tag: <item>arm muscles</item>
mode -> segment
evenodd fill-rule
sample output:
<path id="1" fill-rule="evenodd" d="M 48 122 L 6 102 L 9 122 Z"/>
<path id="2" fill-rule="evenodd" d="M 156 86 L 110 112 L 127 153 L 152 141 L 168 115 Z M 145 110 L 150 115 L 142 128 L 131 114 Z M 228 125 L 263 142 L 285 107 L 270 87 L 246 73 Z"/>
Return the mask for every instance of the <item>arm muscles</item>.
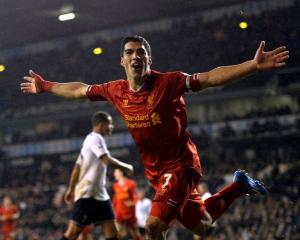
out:
<path id="1" fill-rule="evenodd" d="M 110 165 L 116 168 L 121 168 L 125 170 L 126 171 L 131 167 L 129 167 L 130 165 L 120 161 L 117 159 L 112 157 L 107 154 L 106 154 L 102 156 L 101 155 L 100 160 L 104 162 L 105 164 Z"/>
<path id="2" fill-rule="evenodd" d="M 83 83 L 77 82 L 61 83 L 53 82 L 53 85 L 51 89 L 51 92 L 56 95 L 59 96 L 67 98 L 74 99 L 87 98 L 86 93 L 89 85 Z"/>
<path id="3" fill-rule="evenodd" d="M 215 68 L 207 72 L 197 74 L 197 80 L 200 81 L 200 82 L 202 89 L 210 87 L 221 86 L 232 82 L 238 80 L 251 74 L 255 72 L 256 70 L 256 63 L 252 60 L 248 61 L 247 61 L 240 64 L 228 66 L 223 66 Z"/>

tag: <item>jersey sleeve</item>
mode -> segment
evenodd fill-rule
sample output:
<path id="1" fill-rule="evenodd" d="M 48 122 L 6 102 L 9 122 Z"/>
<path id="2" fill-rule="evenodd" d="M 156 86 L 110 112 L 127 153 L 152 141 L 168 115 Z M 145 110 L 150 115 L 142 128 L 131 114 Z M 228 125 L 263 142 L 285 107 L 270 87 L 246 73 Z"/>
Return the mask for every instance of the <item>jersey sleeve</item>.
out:
<path id="1" fill-rule="evenodd" d="M 189 80 L 190 75 L 187 74 L 182 72 L 175 72 L 171 74 L 170 75 L 168 79 L 169 80 L 168 82 L 169 86 L 168 89 L 172 89 L 171 90 L 174 96 L 181 96 L 185 93 L 189 91 L 187 84 L 188 78 Z"/>
<path id="2" fill-rule="evenodd" d="M 108 100 L 108 83 L 104 83 L 106 84 L 101 84 L 89 85 L 89 86 L 86 93 L 87 97 L 92 101 L 103 101 Z"/>
<path id="3" fill-rule="evenodd" d="M 83 159 L 81 154 L 79 154 L 76 161 L 76 164 L 81 165 L 82 165 Z"/>
<path id="4" fill-rule="evenodd" d="M 95 136 L 93 141 L 90 147 L 92 152 L 98 157 L 96 158 L 99 158 L 106 154 L 109 154 L 109 152 L 106 145 L 105 140 L 104 141 L 103 137 L 99 136 Z"/>

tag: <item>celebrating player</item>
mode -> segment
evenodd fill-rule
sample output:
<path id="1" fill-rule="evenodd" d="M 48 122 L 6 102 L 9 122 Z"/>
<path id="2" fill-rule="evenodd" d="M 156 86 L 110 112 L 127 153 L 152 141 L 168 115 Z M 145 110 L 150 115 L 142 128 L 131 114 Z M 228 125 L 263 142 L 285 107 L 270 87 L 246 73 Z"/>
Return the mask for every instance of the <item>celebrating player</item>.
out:
<path id="1" fill-rule="evenodd" d="M 171 221 L 176 218 L 186 227 L 198 235 L 210 228 L 211 224 L 224 212 L 235 199 L 243 195 L 257 192 L 265 194 L 266 190 L 261 183 L 251 178 L 243 171 L 235 171 L 233 183 L 220 191 L 203 202 L 195 188 L 197 183 L 202 176 L 201 166 L 196 147 L 191 141 L 190 134 L 187 130 L 187 118 L 183 96 L 187 93 L 199 91 L 211 87 L 224 85 L 245 77 L 258 71 L 275 69 L 285 66 L 289 53 L 284 46 L 271 51 L 264 51 L 265 41 L 261 42 L 253 59 L 244 62 L 236 65 L 217 67 L 207 72 L 188 74 L 181 72 L 174 72 L 162 73 L 151 69 L 152 60 L 150 44 L 141 36 L 125 37 L 121 47 L 121 64 L 124 68 L 127 76 L 127 80 L 121 79 L 102 84 L 89 85 L 77 82 L 63 83 L 47 81 L 31 70 L 29 76 L 24 76 L 25 82 L 21 84 L 21 90 L 25 93 L 38 93 L 47 92 L 67 98 L 88 98 L 94 101 L 109 101 L 122 116 L 133 138 L 144 163 L 146 175 L 156 192 L 146 226 L 147 239 L 162 240 Z"/>
<path id="2" fill-rule="evenodd" d="M 132 173 L 133 169 L 132 165 L 124 163 L 112 157 L 108 150 L 103 136 L 112 134 L 113 125 L 111 116 L 107 113 L 103 112 L 95 112 L 92 118 L 92 131 L 84 140 L 80 155 L 79 155 L 72 172 L 67 191 L 65 195 L 65 201 L 68 203 L 75 202 L 72 217 L 68 225 L 68 227 L 61 240 L 76 240 L 79 235 L 91 224 L 97 225 L 101 224 L 106 240 L 118 240 L 118 235 L 114 215 L 109 196 L 105 187 L 107 167 L 109 165 L 120 168 Z"/>

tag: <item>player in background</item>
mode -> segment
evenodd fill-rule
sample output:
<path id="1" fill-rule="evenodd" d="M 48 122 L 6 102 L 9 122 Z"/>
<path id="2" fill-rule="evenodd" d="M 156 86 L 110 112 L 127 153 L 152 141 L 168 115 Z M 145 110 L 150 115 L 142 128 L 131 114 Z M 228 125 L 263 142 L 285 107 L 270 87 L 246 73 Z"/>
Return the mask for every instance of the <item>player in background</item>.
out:
<path id="1" fill-rule="evenodd" d="M 136 190 L 136 184 L 134 180 L 128 178 L 123 170 L 118 168 L 114 170 L 114 175 L 116 182 L 113 183 L 113 189 L 114 193 L 113 200 L 113 209 L 114 207 L 117 222 L 120 236 L 121 238 L 125 238 L 127 235 L 127 231 L 128 231 L 133 240 L 141 240 L 142 238 L 137 225 L 137 221 L 135 213 L 135 207 L 137 199 Z"/>
<path id="2" fill-rule="evenodd" d="M 93 225 L 91 224 L 87 226 L 83 229 L 83 230 L 81 234 L 80 234 L 76 240 L 94 240 L 93 236 L 92 235 Z"/>
<path id="3" fill-rule="evenodd" d="M 76 240 L 81 233 L 91 224 L 96 226 L 101 225 L 104 236 L 106 240 L 118 240 L 118 234 L 115 222 L 115 219 L 109 196 L 106 187 L 106 179 L 107 167 L 109 166 L 121 168 L 130 173 L 133 173 L 133 166 L 122 162 L 112 157 L 108 150 L 103 136 L 112 134 L 113 124 L 111 116 L 105 112 L 95 112 L 92 118 L 92 132 L 87 135 L 83 143 L 80 154 L 73 168 L 68 187 L 65 196 L 65 201 L 69 204 L 74 201 L 74 207 L 71 218 L 69 222 L 68 227 L 61 240 Z"/>
<path id="4" fill-rule="evenodd" d="M 146 197 L 144 189 L 140 188 L 138 188 L 137 191 L 138 201 L 137 199 L 136 206 L 136 215 L 138 227 L 142 236 L 145 236 L 145 231 L 146 221 L 149 215 L 152 203 L 150 199 Z"/>
<path id="5" fill-rule="evenodd" d="M 179 220 L 186 228 L 199 235 L 209 229 L 214 221 L 218 219 L 235 199 L 247 194 L 258 193 L 266 194 L 266 189 L 260 182 L 249 177 L 245 171 L 237 170 L 234 174 L 233 182 L 203 202 L 196 190 L 196 185 L 202 176 L 202 170 L 198 152 L 195 145 L 191 140 L 190 134 L 187 129 L 187 117 L 183 95 L 189 92 L 196 92 L 211 87 L 222 86 L 246 77 L 259 71 L 271 70 L 285 66 L 290 54 L 284 45 L 271 51 L 265 51 L 265 42 L 261 41 L 253 59 L 234 65 L 217 67 L 206 72 L 189 74 L 179 71 L 162 73 L 151 69 L 152 60 L 150 44 L 141 36 L 131 36 L 124 39 L 121 46 L 121 66 L 125 69 L 127 80 L 121 79 L 102 84 L 88 85 L 84 83 L 76 82 L 63 83 L 47 81 L 32 71 L 23 79 L 27 82 L 21 83 L 21 90 L 25 93 L 35 94 L 44 92 L 48 92 L 66 98 L 75 99 L 88 98 L 93 101 L 109 101 L 121 115 L 127 126 L 134 140 L 145 167 L 145 172 L 148 180 L 156 191 L 149 216 L 146 225 L 147 240 L 159 240 L 164 239 L 165 233 L 174 219 Z M 199 59 L 198 65 L 206 59 Z M 187 57 L 181 61 L 187 61 Z"/>
<path id="6" fill-rule="evenodd" d="M 7 195 L 8 196 L 4 196 L 2 203 L 2 206 L 0 206 L 0 222 L 2 226 L 1 231 L 3 236 L 3 240 L 13 240 L 15 236 L 17 221 L 20 215 L 17 207 L 13 202 L 11 197 Z"/>

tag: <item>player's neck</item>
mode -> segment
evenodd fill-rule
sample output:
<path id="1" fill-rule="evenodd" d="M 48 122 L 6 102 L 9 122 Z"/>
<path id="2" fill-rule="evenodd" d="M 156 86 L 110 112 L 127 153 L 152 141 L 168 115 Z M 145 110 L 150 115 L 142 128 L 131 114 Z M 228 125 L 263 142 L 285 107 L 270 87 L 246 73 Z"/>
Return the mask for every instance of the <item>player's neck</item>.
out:
<path id="1" fill-rule="evenodd" d="M 149 73 L 147 73 L 142 76 L 132 77 L 128 77 L 129 87 L 131 91 L 137 92 L 144 86 L 146 81 L 145 81 L 148 76 L 150 71 L 147 72 Z"/>

